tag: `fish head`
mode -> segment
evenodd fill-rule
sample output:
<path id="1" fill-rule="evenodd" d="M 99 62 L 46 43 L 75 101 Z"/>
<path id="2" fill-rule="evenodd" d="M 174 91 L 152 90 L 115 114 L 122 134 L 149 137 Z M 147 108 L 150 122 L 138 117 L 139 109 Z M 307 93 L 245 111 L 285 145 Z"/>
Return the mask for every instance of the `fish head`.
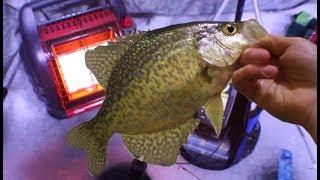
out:
<path id="1" fill-rule="evenodd" d="M 210 66 L 229 69 L 235 69 L 229 66 L 235 66 L 237 60 L 245 49 L 249 47 L 258 43 L 260 39 L 261 39 L 267 35 L 267 31 L 254 19 L 251 19 L 246 21 L 232 22 L 212 22 L 200 23 L 197 28 L 194 32 L 193 36 L 195 37 L 198 47 L 198 51 L 201 57 L 202 62 Z"/>

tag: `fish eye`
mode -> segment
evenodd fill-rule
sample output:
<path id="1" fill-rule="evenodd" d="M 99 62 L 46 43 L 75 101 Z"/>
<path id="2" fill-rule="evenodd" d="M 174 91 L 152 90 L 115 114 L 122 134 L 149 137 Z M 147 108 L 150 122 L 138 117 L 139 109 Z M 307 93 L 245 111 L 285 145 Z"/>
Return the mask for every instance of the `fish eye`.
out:
<path id="1" fill-rule="evenodd" d="M 222 29 L 223 33 L 225 33 L 227 35 L 233 35 L 237 32 L 237 28 L 233 25 L 229 24 L 227 24 L 223 26 Z"/>

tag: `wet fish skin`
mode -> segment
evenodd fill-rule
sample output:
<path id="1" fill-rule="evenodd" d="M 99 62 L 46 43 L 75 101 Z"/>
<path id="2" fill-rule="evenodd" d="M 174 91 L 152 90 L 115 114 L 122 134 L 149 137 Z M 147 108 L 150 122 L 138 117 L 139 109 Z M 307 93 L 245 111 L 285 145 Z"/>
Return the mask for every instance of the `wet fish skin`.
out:
<path id="1" fill-rule="evenodd" d="M 192 117 L 198 109 L 203 106 L 209 115 L 211 122 L 215 129 L 221 129 L 222 116 L 223 112 L 220 94 L 227 83 L 236 67 L 236 61 L 242 52 L 251 44 L 257 43 L 267 32 L 254 20 L 249 21 L 233 23 L 227 22 L 196 22 L 171 26 L 127 37 L 105 47 L 99 47 L 86 53 L 86 63 L 88 67 L 106 89 L 106 98 L 101 109 L 95 118 L 76 127 L 69 132 L 68 139 L 69 144 L 82 149 L 86 152 L 89 162 L 89 171 L 94 175 L 98 174 L 105 165 L 105 150 L 108 139 L 115 133 L 120 133 L 128 150 L 138 159 L 151 163 L 169 166 L 174 164 L 181 145 L 186 142 L 187 137 L 199 122 Z"/>

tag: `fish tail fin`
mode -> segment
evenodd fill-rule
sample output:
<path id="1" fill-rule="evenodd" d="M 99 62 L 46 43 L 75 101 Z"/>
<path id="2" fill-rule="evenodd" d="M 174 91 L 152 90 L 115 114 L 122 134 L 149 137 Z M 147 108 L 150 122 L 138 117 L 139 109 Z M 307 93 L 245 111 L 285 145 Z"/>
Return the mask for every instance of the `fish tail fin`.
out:
<path id="1" fill-rule="evenodd" d="M 67 136 L 67 140 L 68 144 L 77 148 L 81 148 L 85 151 L 88 162 L 88 166 L 89 172 L 92 176 L 95 176 L 99 174 L 101 170 L 105 167 L 106 161 L 106 147 L 108 140 L 112 135 L 111 133 L 107 137 L 99 132 L 95 132 L 93 127 L 94 123 L 92 121 L 88 121 L 81 124 L 69 131 L 68 135 Z"/>

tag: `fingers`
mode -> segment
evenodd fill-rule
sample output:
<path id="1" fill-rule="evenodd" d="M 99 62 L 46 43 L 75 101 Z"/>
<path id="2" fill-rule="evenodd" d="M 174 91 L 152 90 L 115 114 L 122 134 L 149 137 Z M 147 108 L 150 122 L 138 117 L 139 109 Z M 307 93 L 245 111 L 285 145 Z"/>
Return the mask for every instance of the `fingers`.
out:
<path id="1" fill-rule="evenodd" d="M 281 56 L 285 52 L 288 47 L 294 44 L 299 42 L 303 38 L 291 37 L 278 36 L 270 35 L 269 35 L 264 38 L 261 39 L 260 44 L 263 47 L 269 51 L 272 55 L 280 57 L 278 56 Z"/>
<path id="2" fill-rule="evenodd" d="M 253 99 L 256 93 L 257 89 L 257 83 L 256 83 L 258 79 L 273 79 L 277 78 L 278 72 L 278 68 L 274 66 L 270 65 L 265 66 L 249 64 L 241 68 L 234 72 L 232 78 L 232 82 L 237 91 L 238 91 L 249 98 L 249 99 Z"/>
<path id="3" fill-rule="evenodd" d="M 258 48 L 247 48 L 242 54 L 239 59 L 240 63 L 240 64 L 244 65 L 253 64 L 269 64 L 270 62 L 271 55 L 270 54 L 266 49 Z"/>

